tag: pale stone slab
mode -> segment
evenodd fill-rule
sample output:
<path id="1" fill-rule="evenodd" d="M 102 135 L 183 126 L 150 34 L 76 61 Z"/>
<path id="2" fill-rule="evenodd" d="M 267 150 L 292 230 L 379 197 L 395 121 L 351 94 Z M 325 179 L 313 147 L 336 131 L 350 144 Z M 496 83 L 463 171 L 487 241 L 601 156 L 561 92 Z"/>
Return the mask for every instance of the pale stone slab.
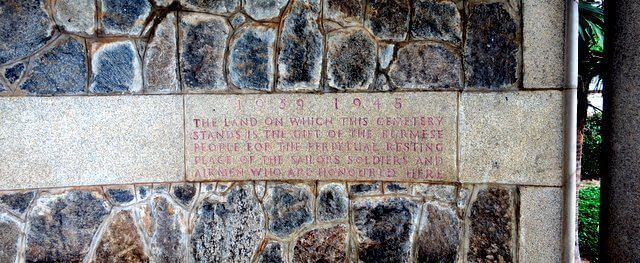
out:
<path id="1" fill-rule="evenodd" d="M 519 262 L 561 262 L 562 250 L 562 237 L 563 193 L 562 188 L 534 187 L 522 187 L 520 190 L 520 198 L 521 202 L 520 207 L 519 254 Z"/>
<path id="2" fill-rule="evenodd" d="M 565 1 L 551 0 L 523 0 L 523 58 L 524 70 L 523 84 L 524 88 L 562 88 L 564 84 L 565 67 L 564 63 L 565 31 Z"/>
<path id="3" fill-rule="evenodd" d="M 132 183 L 168 181 L 177 181 L 183 179 L 184 173 L 183 136 L 183 101 L 181 96 L 101 96 L 97 97 L 40 97 L 0 98 L 0 171 L 0 189 L 8 189 Z"/>
<path id="4" fill-rule="evenodd" d="M 470 93 L 462 93 L 460 103 L 460 174 L 462 182 L 477 183 L 498 183 L 540 185 L 562 185 L 563 127 L 563 93 L 559 91 L 531 91 L 529 92 Z"/>
<path id="5" fill-rule="evenodd" d="M 457 181 L 456 167 L 457 92 L 419 93 L 402 92 L 390 94 L 375 93 L 361 94 L 283 94 L 257 95 L 185 95 L 185 139 L 187 179 L 192 181 L 220 179 L 226 180 L 269 179 L 358 180 L 413 181 Z"/>

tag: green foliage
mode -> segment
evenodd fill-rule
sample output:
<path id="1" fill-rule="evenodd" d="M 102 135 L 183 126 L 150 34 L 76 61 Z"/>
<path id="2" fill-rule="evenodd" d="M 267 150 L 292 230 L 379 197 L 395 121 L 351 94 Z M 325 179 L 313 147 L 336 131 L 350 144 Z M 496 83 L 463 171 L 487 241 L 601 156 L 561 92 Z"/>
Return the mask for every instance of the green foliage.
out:
<path id="1" fill-rule="evenodd" d="M 591 82 L 593 78 L 600 77 L 602 70 L 604 59 L 604 39 L 605 35 L 604 26 L 604 13 L 602 5 L 602 1 L 590 0 L 580 0 L 579 5 L 579 36 L 578 49 L 579 55 L 579 73 L 580 81 L 587 84 Z"/>
<path id="2" fill-rule="evenodd" d="M 583 136 L 581 168 L 581 175 L 582 179 L 599 179 L 601 176 L 601 168 L 602 166 L 600 161 L 602 148 L 602 138 L 601 134 L 602 120 L 602 112 L 596 112 L 595 114 L 587 118 L 583 131 Z"/>
<path id="3" fill-rule="evenodd" d="M 592 262 L 598 262 L 599 258 L 599 253 L 598 249 L 599 241 L 599 223 L 600 201 L 600 187 L 595 185 L 586 187 L 579 189 L 578 212 L 578 219 L 579 223 L 578 234 L 581 256 L 588 259 Z"/>

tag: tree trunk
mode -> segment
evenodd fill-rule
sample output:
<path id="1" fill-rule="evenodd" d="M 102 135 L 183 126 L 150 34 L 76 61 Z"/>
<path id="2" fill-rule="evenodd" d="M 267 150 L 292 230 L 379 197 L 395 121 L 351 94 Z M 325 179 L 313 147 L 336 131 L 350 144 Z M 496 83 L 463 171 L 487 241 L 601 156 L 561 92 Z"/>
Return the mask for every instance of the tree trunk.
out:
<path id="1" fill-rule="evenodd" d="M 576 205 L 579 198 L 579 189 L 581 181 L 581 167 L 583 139 L 583 131 L 586 121 L 588 109 L 588 94 L 589 83 L 586 83 L 580 79 L 577 94 L 577 126 L 576 149 Z M 578 206 L 576 209 L 575 235 L 576 239 L 574 251 L 575 255 L 575 262 L 578 263 L 582 262 L 580 255 L 578 230 L 579 224 L 578 220 L 579 212 Z"/>

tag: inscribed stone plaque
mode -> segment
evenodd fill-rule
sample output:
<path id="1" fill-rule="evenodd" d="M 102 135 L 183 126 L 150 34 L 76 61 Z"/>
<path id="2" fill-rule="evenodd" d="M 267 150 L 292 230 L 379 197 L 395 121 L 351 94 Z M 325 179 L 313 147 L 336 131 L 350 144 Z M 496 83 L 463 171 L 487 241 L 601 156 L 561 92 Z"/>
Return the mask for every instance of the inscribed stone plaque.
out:
<path id="1" fill-rule="evenodd" d="M 419 93 L 406 93 L 302 94 L 237 95 L 185 95 L 185 138 L 187 179 L 193 181 L 218 179 L 225 180 L 266 179 L 371 180 L 436 181 L 456 181 L 456 148 L 457 92 Z"/>
<path id="2" fill-rule="evenodd" d="M 0 189 L 51 187 L 152 182 L 177 181 L 184 179 L 183 101 L 181 96 L 111 96 L 89 97 L 30 97 L 0 98 L 0 182 Z"/>

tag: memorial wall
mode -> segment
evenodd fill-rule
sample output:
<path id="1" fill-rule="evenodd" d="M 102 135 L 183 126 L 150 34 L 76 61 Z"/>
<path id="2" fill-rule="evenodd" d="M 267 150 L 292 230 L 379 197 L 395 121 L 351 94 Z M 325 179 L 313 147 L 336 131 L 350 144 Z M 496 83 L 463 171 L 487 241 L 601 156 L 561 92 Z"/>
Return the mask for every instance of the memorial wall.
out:
<path id="1" fill-rule="evenodd" d="M 564 80 L 565 2 L 551 0 L 119 0 L 0 0 L 0 262 L 561 262 L 563 234 Z"/>

